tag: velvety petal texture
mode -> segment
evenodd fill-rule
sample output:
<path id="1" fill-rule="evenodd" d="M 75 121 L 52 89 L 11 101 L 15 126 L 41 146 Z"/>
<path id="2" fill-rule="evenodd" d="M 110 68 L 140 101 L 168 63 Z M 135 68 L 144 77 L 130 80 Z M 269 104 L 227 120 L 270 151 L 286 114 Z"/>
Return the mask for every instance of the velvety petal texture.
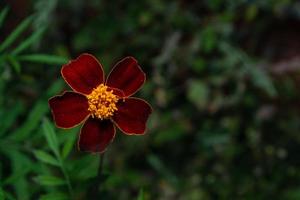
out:
<path id="1" fill-rule="evenodd" d="M 113 120 L 120 129 L 125 133 L 130 135 L 135 134 L 143 134 L 145 133 L 146 125 L 147 120 L 152 111 L 152 109 L 150 105 L 145 101 L 141 99 L 137 98 L 126 98 L 125 100 L 121 100 L 117 103 L 117 107 L 118 109 L 115 113 L 113 117 Z"/>
<path id="2" fill-rule="evenodd" d="M 111 143 L 115 135 L 115 128 L 113 124 L 110 120 L 98 120 L 100 119 L 90 117 L 85 123 L 82 128 L 81 130 L 80 137 L 78 144 L 78 146 L 81 151 L 96 152 L 101 152 L 105 151 L 106 147 Z"/>
<path id="3" fill-rule="evenodd" d="M 89 54 L 82 54 L 76 59 L 63 66 L 61 71 L 62 75 L 67 83 L 68 83 L 73 90 L 84 94 L 89 94 L 95 88 L 100 84 L 104 82 L 104 73 L 101 65 L 94 56 L 93 56 Z"/>
<path id="4" fill-rule="evenodd" d="M 65 92 L 64 94 L 60 96 L 56 96 L 52 97 L 49 101 L 49 105 L 51 109 L 54 120 L 57 126 L 63 128 L 70 128 L 75 126 L 84 120 L 89 114 L 88 107 L 88 103 L 86 97 L 78 93 L 72 92 Z"/>
<path id="5" fill-rule="evenodd" d="M 117 63 L 110 73 L 107 79 L 106 85 L 110 87 L 117 88 L 123 91 L 126 97 L 133 95 L 144 83 L 146 78 L 145 74 L 140 67 L 137 62 L 133 57 L 127 57 Z"/>
<path id="6" fill-rule="evenodd" d="M 113 94 L 117 95 L 119 98 L 125 98 L 126 97 L 124 92 L 121 90 L 117 88 L 108 87 L 110 88 L 108 89 L 113 91 Z"/>

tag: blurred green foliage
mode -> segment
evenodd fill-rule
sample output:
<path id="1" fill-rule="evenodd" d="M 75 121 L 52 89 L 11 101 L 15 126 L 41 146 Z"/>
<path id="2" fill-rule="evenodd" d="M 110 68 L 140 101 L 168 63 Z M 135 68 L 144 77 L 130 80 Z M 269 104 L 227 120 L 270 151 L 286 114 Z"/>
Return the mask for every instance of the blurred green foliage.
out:
<path id="1" fill-rule="evenodd" d="M 0 199 L 39 199 L 43 200 L 76 199 L 177 199 L 181 200 L 224 199 L 300 199 L 299 145 L 300 141 L 299 79 L 300 53 L 300 2 L 290 0 L 207 0 L 203 1 L 189 0 L 166 1 L 160 0 L 130 1 L 118 0 L 112 2 L 101 0 L 77 1 L 67 0 L 5 1 L 0 2 L 0 195 Z M 147 76 L 147 82 L 138 95 L 148 100 L 155 109 L 148 124 L 148 133 L 143 137 L 129 136 L 119 133 L 105 155 L 103 175 L 100 180 L 97 176 L 99 156 L 78 152 L 76 145 L 79 128 L 68 130 L 57 129 L 53 125 L 47 101 L 52 96 L 69 89 L 60 76 L 60 66 L 85 51 L 97 56 L 107 72 L 120 59 L 127 55 L 136 57 Z"/>

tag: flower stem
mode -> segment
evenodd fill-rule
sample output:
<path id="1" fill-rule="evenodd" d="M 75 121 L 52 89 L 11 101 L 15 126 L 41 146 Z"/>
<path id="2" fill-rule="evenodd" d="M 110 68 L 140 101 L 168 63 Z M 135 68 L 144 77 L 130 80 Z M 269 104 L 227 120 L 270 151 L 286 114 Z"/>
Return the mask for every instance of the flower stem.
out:
<path id="1" fill-rule="evenodd" d="M 102 177 L 102 173 L 104 160 L 104 153 L 100 154 L 99 164 L 98 169 L 98 177 L 99 183 L 98 188 L 100 188 L 102 180 L 101 181 Z"/>
<path id="2" fill-rule="evenodd" d="M 69 193 L 71 198 L 73 198 L 73 190 L 70 180 L 69 176 L 66 171 L 64 166 L 62 164 L 61 168 L 64 176 L 66 180 Z"/>

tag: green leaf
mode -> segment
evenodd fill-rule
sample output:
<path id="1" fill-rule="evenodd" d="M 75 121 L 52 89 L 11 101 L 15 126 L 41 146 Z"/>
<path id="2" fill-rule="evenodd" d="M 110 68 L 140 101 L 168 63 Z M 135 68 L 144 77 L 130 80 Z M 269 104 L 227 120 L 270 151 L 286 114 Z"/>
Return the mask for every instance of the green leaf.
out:
<path id="1" fill-rule="evenodd" d="M 4 191 L 4 195 L 6 199 L 4 200 L 16 200 L 16 199 L 13 195 L 9 193 Z"/>
<path id="2" fill-rule="evenodd" d="M 4 200 L 5 199 L 4 196 L 4 192 L 0 186 L 0 200 Z"/>
<path id="3" fill-rule="evenodd" d="M 53 151 L 57 158 L 58 160 L 60 157 L 58 143 L 56 135 L 53 127 L 49 121 L 48 119 L 44 119 L 42 124 L 43 132 L 45 136 L 49 146 L 50 146 L 51 150 Z"/>
<path id="4" fill-rule="evenodd" d="M 8 130 L 15 122 L 17 118 L 21 113 L 24 109 L 21 103 L 21 101 L 17 101 L 14 106 L 3 110 L 5 114 L 1 115 L 2 120 L 0 126 L 0 136 Z"/>
<path id="5" fill-rule="evenodd" d="M 41 119 L 49 110 L 47 102 L 47 100 L 43 99 L 39 101 L 38 101 L 32 109 L 25 121 L 20 128 L 19 127 L 16 131 L 9 135 L 9 138 L 14 140 L 21 141 L 28 137 L 33 130 L 40 124 Z M 53 95 L 60 91 L 63 88 L 64 84 L 62 80 L 54 81 L 50 88 L 46 91 L 46 96 L 48 99 L 48 97 Z"/>
<path id="6" fill-rule="evenodd" d="M 34 154 L 37 159 L 45 163 L 50 164 L 56 166 L 60 166 L 59 162 L 51 155 L 46 152 L 45 152 L 41 150 L 36 150 L 38 151 L 34 151 Z"/>
<path id="7" fill-rule="evenodd" d="M 139 194 L 137 200 L 144 200 L 145 199 L 144 196 L 144 190 L 142 189 L 140 189 Z"/>
<path id="8" fill-rule="evenodd" d="M 65 200 L 69 199 L 67 195 L 64 193 L 58 192 L 54 192 L 56 193 L 52 193 L 46 194 L 41 196 L 39 200 Z"/>
<path id="9" fill-rule="evenodd" d="M 20 53 L 26 49 L 31 45 L 38 40 L 39 40 L 39 39 L 44 32 L 45 31 L 45 27 L 43 27 L 39 29 L 35 32 L 29 37 L 16 47 L 12 52 L 13 55 L 16 55 Z"/>
<path id="10" fill-rule="evenodd" d="M 5 7 L 4 10 L 3 8 L 0 14 L 0 27 L 1 27 L 7 15 L 9 9 L 7 8 L 9 7 Z"/>
<path id="11" fill-rule="evenodd" d="M 161 159 L 157 156 L 153 154 L 151 154 L 147 156 L 147 160 L 150 165 L 158 172 L 163 176 L 164 176 L 166 180 L 167 180 L 174 185 L 176 185 L 178 184 L 178 180 L 176 176 L 166 167 Z"/>
<path id="12" fill-rule="evenodd" d="M 47 98 L 50 96 L 56 95 L 59 92 L 64 88 L 65 84 L 63 80 L 59 79 L 59 80 L 52 82 L 51 87 L 47 90 L 46 94 Z"/>
<path id="13" fill-rule="evenodd" d="M 27 18 L 21 22 L 22 23 L 18 25 L 14 30 L 4 41 L 0 46 L 0 51 L 2 51 L 4 50 L 12 44 L 25 30 L 30 24 L 32 22 L 33 16 L 31 16 Z"/>
<path id="14" fill-rule="evenodd" d="M 187 95 L 189 100 L 193 103 L 200 109 L 204 108 L 207 104 L 209 100 L 209 89 L 205 83 L 201 81 L 195 80 L 194 80 L 190 82 L 188 89 L 188 93 Z"/>
<path id="15" fill-rule="evenodd" d="M 29 190 L 30 186 L 28 185 L 27 178 L 26 178 L 28 174 L 32 169 L 34 165 L 26 154 L 16 149 L 11 148 L 9 144 L 1 149 L 2 152 L 7 155 L 7 156 L 10 160 L 11 166 L 11 172 L 10 174 L 3 182 L 4 185 L 12 185 L 16 195 L 16 199 L 22 199 L 26 200 L 30 199 L 30 192 Z"/>
<path id="16" fill-rule="evenodd" d="M 32 54 L 30 55 L 23 55 L 19 57 L 19 60 L 24 61 L 34 62 L 36 63 L 53 64 L 57 64 L 59 65 L 67 63 L 69 61 L 64 57 L 51 55 L 41 54 Z"/>
<path id="17" fill-rule="evenodd" d="M 10 139 L 11 138 L 18 141 L 24 140 L 39 124 L 40 122 L 40 120 L 43 116 L 48 110 L 48 105 L 43 101 L 38 101 L 34 107 L 33 107 L 26 120 L 23 124 L 21 124 L 23 125 L 10 135 Z"/>
<path id="18" fill-rule="evenodd" d="M 65 183 L 66 182 L 62 179 L 58 177 L 47 175 L 41 175 L 36 177 L 35 176 L 35 181 L 40 184 L 42 185 L 49 186 L 53 186 L 64 185 Z"/>
<path id="19" fill-rule="evenodd" d="M 13 56 L 7 56 L 7 58 L 9 62 L 16 72 L 19 73 L 21 72 L 21 65 L 17 59 Z"/>
<path id="20" fill-rule="evenodd" d="M 209 26 L 202 30 L 201 35 L 201 49 L 206 53 L 210 53 L 217 45 L 217 34 L 213 27 L 212 27 Z"/>
<path id="21" fill-rule="evenodd" d="M 273 83 L 271 78 L 264 70 L 257 67 L 253 67 L 247 71 L 251 72 L 250 73 L 253 83 L 258 87 L 265 91 L 270 97 L 274 97 L 277 96 L 277 92 L 275 87 Z"/>
<path id="22" fill-rule="evenodd" d="M 62 151 L 62 158 L 65 159 L 70 153 L 74 146 L 74 144 L 76 140 L 76 135 L 75 133 L 79 131 L 78 128 L 76 128 L 71 131 L 69 132 L 72 132 L 67 134 L 70 134 L 70 137 L 68 137 L 67 141 L 64 143 Z"/>

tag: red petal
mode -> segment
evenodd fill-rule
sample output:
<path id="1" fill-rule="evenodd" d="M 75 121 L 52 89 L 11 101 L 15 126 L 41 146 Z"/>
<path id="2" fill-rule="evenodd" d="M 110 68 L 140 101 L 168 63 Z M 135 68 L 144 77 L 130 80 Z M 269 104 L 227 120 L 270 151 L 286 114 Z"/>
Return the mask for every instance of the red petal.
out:
<path id="1" fill-rule="evenodd" d="M 117 105 L 118 110 L 114 113 L 113 119 L 117 126 L 125 133 L 130 135 L 133 134 L 143 134 L 145 133 L 146 125 L 147 120 L 152 111 L 152 109 L 150 105 L 145 101 L 141 99 L 135 98 L 126 98 L 124 101 L 120 100 L 117 104 Z"/>
<path id="2" fill-rule="evenodd" d="M 140 67 L 137 62 L 133 57 L 126 57 L 115 65 L 115 66 L 110 73 L 107 79 L 106 85 L 115 88 L 121 89 L 124 93 L 126 97 L 133 95 L 143 84 L 144 83 L 146 78 L 145 74 Z"/>
<path id="3" fill-rule="evenodd" d="M 51 109 L 54 120 L 57 126 L 63 128 L 70 128 L 75 126 L 81 122 L 89 115 L 88 106 L 88 102 L 85 96 L 82 95 L 78 93 L 72 92 L 66 92 L 62 94 L 64 95 L 56 96 L 52 97 L 49 101 L 49 105 Z"/>
<path id="4" fill-rule="evenodd" d="M 105 151 L 106 147 L 111 143 L 115 135 L 115 128 L 113 124 L 110 120 L 98 120 L 100 119 L 90 117 L 85 123 L 82 128 L 81 130 L 80 137 L 78 144 L 78 146 L 81 151 L 96 152 L 101 152 Z"/>
<path id="5" fill-rule="evenodd" d="M 110 87 L 108 88 L 114 92 L 112 93 L 116 95 L 120 98 L 125 98 L 125 95 L 123 91 L 117 88 L 115 88 Z"/>
<path id="6" fill-rule="evenodd" d="M 81 54 L 77 59 L 73 60 L 67 64 L 63 66 L 62 70 L 61 71 L 62 75 L 65 80 L 73 90 L 84 94 L 90 94 L 92 90 L 98 86 L 100 84 L 104 82 L 104 73 L 101 65 L 94 56 L 93 56 L 89 54 Z"/>

